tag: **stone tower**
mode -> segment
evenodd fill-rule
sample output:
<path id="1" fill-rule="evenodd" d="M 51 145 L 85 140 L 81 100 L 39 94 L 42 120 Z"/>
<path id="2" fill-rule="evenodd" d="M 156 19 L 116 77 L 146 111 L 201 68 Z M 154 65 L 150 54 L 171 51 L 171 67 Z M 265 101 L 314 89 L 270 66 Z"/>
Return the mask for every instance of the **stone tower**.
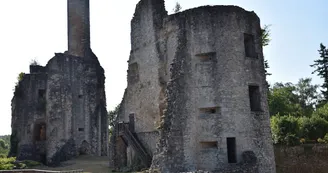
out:
<path id="1" fill-rule="evenodd" d="M 255 13 L 236 6 L 204 6 L 169 15 L 164 8 L 164 0 L 141 0 L 137 5 L 135 13 L 131 23 L 131 50 L 128 73 L 128 83 L 121 106 L 116 130 L 111 140 L 110 151 L 110 163 L 115 167 L 133 166 L 137 163 L 138 158 L 147 158 L 147 153 L 151 158 L 151 169 L 160 169 L 163 173 L 175 172 L 189 172 L 198 170 L 215 171 L 224 173 L 237 172 L 266 173 L 275 173 L 275 163 L 271 136 L 267 98 L 267 86 L 261 42 L 261 34 L 260 19 Z"/>
<path id="2" fill-rule="evenodd" d="M 15 88 L 14 96 L 12 100 L 12 124 L 11 147 L 10 156 L 16 156 L 18 160 L 32 160 L 41 161 L 46 164 L 56 166 L 61 162 L 82 154 L 101 156 L 106 156 L 108 153 L 108 127 L 105 92 L 105 80 L 104 71 L 95 55 L 90 48 L 89 13 L 89 0 L 68 0 L 68 53 L 55 53 L 55 56 L 49 60 L 46 66 L 34 65 L 30 65 L 30 73 L 25 75 Z"/>
<path id="3" fill-rule="evenodd" d="M 68 0 L 67 3 L 67 9 L 68 21 L 67 19 L 68 25 L 68 50 L 69 54 L 81 57 L 86 57 L 84 56 L 88 53 L 90 46 L 90 29 L 89 0 Z"/>

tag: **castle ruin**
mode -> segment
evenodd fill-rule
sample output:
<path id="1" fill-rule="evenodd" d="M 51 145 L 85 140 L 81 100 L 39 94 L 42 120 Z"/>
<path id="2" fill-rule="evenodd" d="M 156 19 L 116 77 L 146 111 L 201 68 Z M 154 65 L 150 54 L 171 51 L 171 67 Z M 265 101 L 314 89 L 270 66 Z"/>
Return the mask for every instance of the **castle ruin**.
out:
<path id="1" fill-rule="evenodd" d="M 82 154 L 88 154 L 98 156 L 104 156 L 108 155 L 108 123 L 106 105 L 105 89 L 104 84 L 105 80 L 104 71 L 95 55 L 90 48 L 89 0 L 67 0 L 68 18 L 68 51 L 64 53 L 55 53 L 54 57 L 50 59 L 46 66 L 30 65 L 30 74 L 25 74 L 23 78 L 16 87 L 12 101 L 12 131 L 10 152 L 9 156 L 16 156 L 18 160 L 33 160 L 40 161 L 51 166 L 56 166 L 61 162 Z"/>
<path id="2" fill-rule="evenodd" d="M 236 6 L 204 6 L 169 15 L 165 9 L 164 0 L 141 0 L 137 5 L 131 24 L 131 51 L 128 70 L 128 85 L 125 91 L 110 144 L 110 166 L 118 169 L 140 165 L 166 173 L 194 171 L 198 170 L 227 172 L 275 173 L 275 163 L 270 128 L 267 98 L 267 87 L 261 41 L 261 33 L 260 20 L 254 12 L 250 12 Z"/>

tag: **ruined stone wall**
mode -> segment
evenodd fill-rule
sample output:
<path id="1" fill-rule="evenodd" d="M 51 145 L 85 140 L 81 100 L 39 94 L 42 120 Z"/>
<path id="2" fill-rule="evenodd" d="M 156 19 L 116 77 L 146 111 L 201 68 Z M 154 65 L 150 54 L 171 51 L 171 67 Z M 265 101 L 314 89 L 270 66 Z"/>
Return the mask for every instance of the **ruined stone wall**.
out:
<path id="1" fill-rule="evenodd" d="M 107 112 L 105 107 L 106 105 L 104 89 L 104 79 L 103 70 L 99 65 L 97 61 L 88 61 L 87 59 L 63 54 L 56 54 L 56 56 L 50 60 L 47 65 L 48 71 L 47 94 L 47 121 L 48 127 L 47 134 L 48 138 L 47 153 L 48 160 L 58 159 L 62 151 L 56 149 L 60 147 L 68 153 L 69 157 L 82 150 L 88 154 L 99 155 L 107 155 L 108 145 L 107 146 L 108 137 Z"/>
<path id="2" fill-rule="evenodd" d="M 16 87 L 12 101 L 12 139 L 11 150 L 9 155 L 17 156 L 18 159 L 28 159 L 41 160 L 38 156 L 37 149 L 35 145 L 34 145 L 36 141 L 35 136 L 35 128 L 36 124 L 40 123 L 45 122 L 46 117 L 45 116 L 45 101 L 44 96 L 40 95 L 40 91 L 44 91 L 46 87 L 46 82 L 47 74 L 43 73 L 36 73 L 32 71 L 33 67 L 31 69 L 32 74 L 25 74 L 23 78 Z"/>
<path id="3" fill-rule="evenodd" d="M 44 145 L 46 152 L 47 165 L 57 165 L 61 161 L 67 160 L 80 154 L 88 154 L 100 156 L 106 156 L 108 152 L 108 124 L 104 83 L 105 79 L 103 70 L 94 54 L 90 52 L 89 57 L 85 58 L 77 57 L 72 55 L 57 53 L 48 63 L 45 68 L 45 72 L 27 74 L 20 83 L 18 88 L 16 88 L 15 95 L 13 99 L 13 117 L 12 121 L 13 125 L 12 129 L 16 134 L 18 142 L 18 156 L 25 153 L 32 154 L 37 147 L 30 132 L 34 125 L 41 122 L 46 124 L 46 140 Z M 42 89 L 42 103 L 40 100 L 40 89 Z M 40 71 L 33 68 L 31 72 Z M 26 159 L 26 157 L 18 157 L 18 159 Z M 31 156 L 31 160 L 34 160 Z"/>
<path id="4" fill-rule="evenodd" d="M 306 144 L 304 145 L 291 147 L 281 146 L 274 146 L 275 157 L 277 169 L 277 173 L 323 173 L 327 172 L 328 166 L 327 162 L 328 156 L 328 148 L 327 144 Z"/>
<path id="5" fill-rule="evenodd" d="M 271 173 L 275 172 L 273 151 L 269 122 L 266 91 L 266 83 L 261 43 L 260 22 L 256 14 L 235 6 L 204 6 L 168 16 L 164 6 L 164 0 L 141 0 L 137 5 L 135 15 L 131 23 L 131 37 L 132 49 L 129 61 L 128 84 L 124 98 L 124 113 L 119 114 L 121 121 L 129 122 L 129 113 L 135 113 L 135 124 L 137 135 L 143 144 L 154 154 L 152 168 L 160 168 L 162 172 L 178 172 L 200 170 L 228 172 L 248 171 L 255 172 Z M 227 138 L 235 138 L 236 163 L 228 163 L 228 148 Z M 155 151 L 153 142 L 157 135 L 157 131 L 152 123 L 160 117 L 158 146 Z"/>
<path id="6" fill-rule="evenodd" d="M 170 73 L 170 81 L 167 87 L 167 95 L 168 105 L 161 138 L 162 146 L 165 151 L 164 156 L 156 156 L 152 165 L 160 164 L 161 169 L 165 172 L 203 170 L 225 170 L 232 171 L 239 166 L 228 163 L 227 138 L 234 137 L 236 141 L 237 163 L 243 162 L 242 153 L 246 151 L 254 152 L 258 161 L 259 172 L 275 172 L 273 150 L 270 137 L 269 117 L 266 100 L 266 82 L 264 73 L 262 49 L 260 43 L 260 25 L 258 17 L 254 13 L 248 12 L 238 7 L 230 6 L 216 6 L 212 7 L 201 7 L 169 16 L 166 24 L 168 29 L 176 27 L 178 29 L 166 32 L 175 36 L 167 39 L 174 45 L 166 49 L 174 58 Z M 249 85 L 259 86 L 261 111 L 253 113 L 250 109 Z M 255 50 L 254 57 L 245 56 L 244 33 L 253 35 Z M 214 111 L 208 114 L 207 110 Z M 209 148 L 207 144 L 212 144 Z"/>

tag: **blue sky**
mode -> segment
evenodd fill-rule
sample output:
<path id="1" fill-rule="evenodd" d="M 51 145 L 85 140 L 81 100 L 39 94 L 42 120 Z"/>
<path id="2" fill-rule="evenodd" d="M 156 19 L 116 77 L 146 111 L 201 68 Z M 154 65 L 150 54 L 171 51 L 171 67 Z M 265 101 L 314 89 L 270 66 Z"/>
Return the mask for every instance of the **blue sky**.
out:
<path id="1" fill-rule="evenodd" d="M 297 82 L 299 78 L 312 77 L 314 83 L 320 83 L 321 79 L 310 73 L 314 70 L 309 66 L 318 56 L 318 49 L 321 42 L 328 46 L 327 22 L 328 10 L 323 9 L 328 6 L 328 1 L 322 0 L 307 1 L 303 0 L 234 0 L 178 0 L 184 10 L 202 5 L 238 5 L 249 11 L 254 11 L 261 19 L 261 24 L 271 24 L 271 40 L 270 46 L 264 47 L 264 54 L 271 68 L 268 70 L 273 74 L 268 79 L 269 83 L 278 82 Z M 20 72 L 28 72 L 30 60 L 36 58 L 42 65 L 46 65 L 47 61 L 53 57 L 55 52 L 64 52 L 67 48 L 67 41 L 66 0 L 8 0 L 2 2 L 0 8 L 0 39 L 1 55 L 3 62 L 0 69 L 1 87 L 0 108 L 1 112 L 0 135 L 10 134 L 11 114 L 11 100 L 17 76 Z M 111 111 L 121 100 L 126 84 L 127 62 L 130 50 L 130 23 L 137 0 L 122 1 L 106 0 L 90 0 L 91 26 L 91 46 L 105 70 L 106 80 L 107 109 Z M 170 14 L 177 0 L 166 0 L 167 10 Z"/>

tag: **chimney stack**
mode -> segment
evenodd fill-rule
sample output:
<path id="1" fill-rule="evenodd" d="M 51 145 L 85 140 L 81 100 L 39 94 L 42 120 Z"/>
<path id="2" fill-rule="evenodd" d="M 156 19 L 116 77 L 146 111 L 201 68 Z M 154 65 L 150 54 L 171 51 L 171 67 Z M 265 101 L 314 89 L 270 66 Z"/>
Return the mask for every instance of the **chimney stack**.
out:
<path id="1" fill-rule="evenodd" d="M 83 57 L 87 56 L 88 53 L 90 49 L 90 19 L 89 4 L 89 0 L 67 0 L 67 4 L 68 30 L 68 54 L 76 56 Z"/>

